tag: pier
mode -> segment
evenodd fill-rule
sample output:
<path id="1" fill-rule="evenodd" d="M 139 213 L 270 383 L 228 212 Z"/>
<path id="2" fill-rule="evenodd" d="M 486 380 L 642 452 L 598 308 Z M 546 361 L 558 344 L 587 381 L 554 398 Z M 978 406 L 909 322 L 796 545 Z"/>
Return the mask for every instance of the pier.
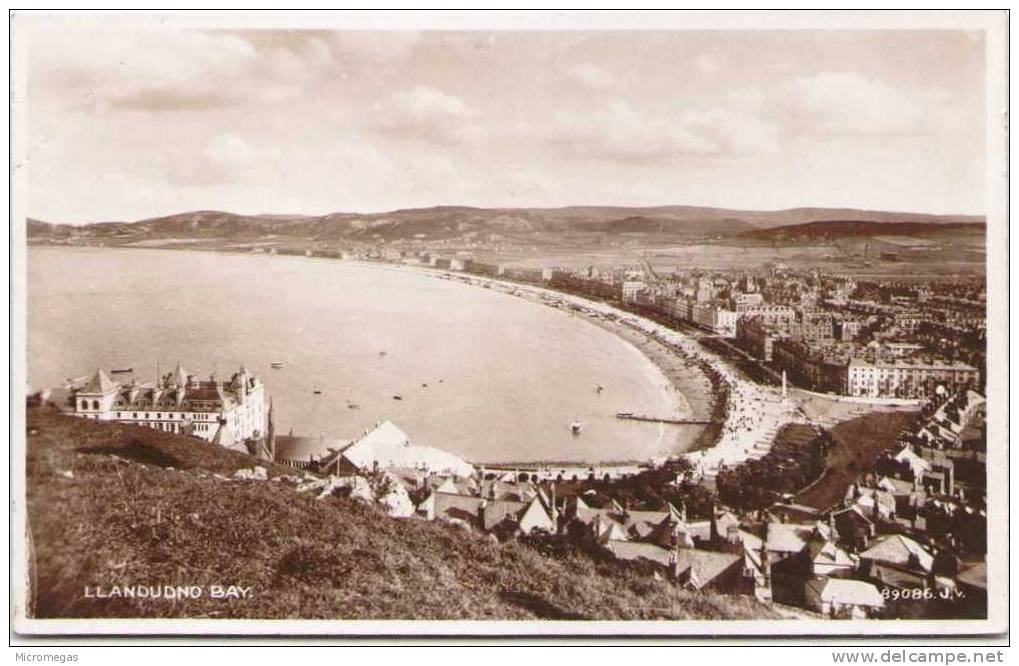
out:
<path id="1" fill-rule="evenodd" d="M 659 417 L 637 414 L 626 412 L 617 412 L 616 417 L 620 419 L 680 425 L 709 425 L 714 421 L 708 420 L 685 419 L 666 417 Z"/>

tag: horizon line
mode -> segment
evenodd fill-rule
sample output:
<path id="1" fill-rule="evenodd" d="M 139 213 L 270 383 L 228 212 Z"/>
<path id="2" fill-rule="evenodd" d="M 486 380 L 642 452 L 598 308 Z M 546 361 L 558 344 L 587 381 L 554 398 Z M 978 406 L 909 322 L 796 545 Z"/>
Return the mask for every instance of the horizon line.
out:
<path id="1" fill-rule="evenodd" d="M 219 213 L 247 217 L 296 217 L 321 218 L 333 215 L 381 215 L 409 211 L 442 209 L 509 210 L 563 210 L 573 208 L 617 208 L 634 210 L 668 208 L 702 209 L 748 213 L 779 213 L 800 210 L 848 210 L 863 212 L 940 217 L 975 217 L 987 220 L 987 213 L 962 213 L 926 212 L 913 210 L 860 207 L 845 205 L 802 205 L 777 208 L 744 208 L 714 205 L 692 204 L 675 204 L 648 204 L 636 205 L 614 204 L 572 204 L 553 206 L 544 205 L 488 206 L 465 204 L 438 204 L 369 210 L 333 210 L 320 213 L 297 213 L 275 212 L 242 213 L 216 208 L 199 208 L 182 210 L 132 219 L 113 219 L 73 222 L 51 222 L 40 217 L 26 215 L 24 219 L 60 226 L 83 226 L 99 224 L 131 224 L 180 215 L 204 213 Z"/>

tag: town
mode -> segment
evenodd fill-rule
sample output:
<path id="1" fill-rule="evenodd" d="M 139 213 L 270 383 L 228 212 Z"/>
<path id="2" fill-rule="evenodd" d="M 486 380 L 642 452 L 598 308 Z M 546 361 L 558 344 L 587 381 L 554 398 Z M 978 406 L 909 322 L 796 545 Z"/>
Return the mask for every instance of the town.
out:
<path id="1" fill-rule="evenodd" d="M 839 618 L 974 618 L 986 615 L 986 468 L 985 387 L 986 292 L 980 279 L 913 282 L 857 278 L 771 265 L 759 270 L 655 270 L 647 260 L 622 268 L 520 268 L 432 252 L 385 253 L 330 256 L 394 264 L 535 299 L 582 316 L 619 321 L 705 374 L 713 399 L 705 445 L 687 454 L 617 466 L 479 465 L 434 447 L 416 446 L 396 424 L 383 420 L 348 440 L 276 433 L 272 404 L 262 380 L 243 368 L 226 379 L 200 379 L 180 366 L 152 382 L 116 381 L 104 370 L 35 397 L 83 418 L 140 425 L 241 451 L 256 459 L 239 478 L 253 483 L 269 480 L 257 461 L 273 461 L 294 469 L 287 481 L 297 491 L 352 496 L 398 519 L 440 521 L 452 529 L 484 533 L 499 541 L 515 539 L 554 556 L 579 553 L 670 581 L 687 589 L 748 596 L 811 616 Z"/>

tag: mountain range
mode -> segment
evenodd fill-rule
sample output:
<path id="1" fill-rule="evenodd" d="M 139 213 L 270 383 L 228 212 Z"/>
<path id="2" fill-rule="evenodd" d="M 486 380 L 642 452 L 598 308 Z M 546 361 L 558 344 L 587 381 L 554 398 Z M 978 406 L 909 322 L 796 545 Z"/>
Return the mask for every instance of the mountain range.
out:
<path id="1" fill-rule="evenodd" d="M 620 235 L 637 235 L 666 239 L 679 239 L 732 237 L 760 241 L 792 241 L 813 237 L 865 235 L 876 233 L 906 235 L 925 234 L 984 225 L 983 216 L 939 215 L 833 208 L 796 208 L 777 211 L 758 211 L 686 206 L 630 207 L 602 206 L 579 206 L 556 208 L 483 208 L 460 206 L 439 206 L 377 213 L 332 213 L 318 216 L 266 214 L 244 215 L 219 211 L 194 211 L 130 222 L 102 222 L 77 225 L 60 225 L 29 218 L 28 225 L 29 240 L 84 238 L 131 241 L 145 239 L 176 238 L 250 238 L 272 236 L 313 239 L 321 241 L 434 240 L 468 238 L 482 234 L 525 240 L 550 240 L 562 236 L 608 237 Z"/>

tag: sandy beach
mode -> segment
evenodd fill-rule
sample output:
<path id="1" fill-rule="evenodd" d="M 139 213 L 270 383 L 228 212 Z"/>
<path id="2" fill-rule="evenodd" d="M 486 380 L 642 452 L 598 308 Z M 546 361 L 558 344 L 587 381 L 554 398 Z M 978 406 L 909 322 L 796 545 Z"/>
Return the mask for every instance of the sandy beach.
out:
<path id="1" fill-rule="evenodd" d="M 596 301 L 536 286 L 420 267 L 399 267 L 417 271 L 443 279 L 451 279 L 474 285 L 482 285 L 554 307 L 565 308 L 614 333 L 640 350 L 668 376 L 676 393 L 684 396 L 688 419 L 718 419 L 718 425 L 705 426 L 693 449 L 674 451 L 673 455 L 685 455 L 702 479 L 711 481 L 721 467 L 761 457 L 768 452 L 778 429 L 785 423 L 805 420 L 793 400 L 783 396 L 781 389 L 759 385 L 743 377 L 723 359 L 703 347 L 696 339 L 651 320 Z"/>

